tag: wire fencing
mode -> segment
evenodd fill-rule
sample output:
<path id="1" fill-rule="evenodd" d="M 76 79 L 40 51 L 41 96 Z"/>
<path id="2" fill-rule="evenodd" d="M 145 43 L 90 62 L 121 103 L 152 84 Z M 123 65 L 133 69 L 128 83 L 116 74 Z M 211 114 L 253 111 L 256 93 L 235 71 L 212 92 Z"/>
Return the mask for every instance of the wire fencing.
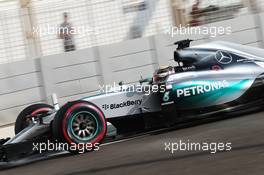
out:
<path id="1" fill-rule="evenodd" d="M 77 0 L 30 0 L 23 4 L 20 0 L 0 1 L 0 64 L 6 63 L 43 56 L 57 54 L 64 52 L 63 40 L 59 38 L 59 32 L 61 23 L 63 23 L 63 12 L 69 13 L 68 21 L 74 29 L 73 40 L 77 50 L 97 46 L 116 43 L 131 39 L 159 34 L 164 32 L 170 26 L 177 26 L 182 25 L 197 26 L 225 20 L 248 14 L 261 12 L 264 3 L 259 0 L 167 0 Z"/>

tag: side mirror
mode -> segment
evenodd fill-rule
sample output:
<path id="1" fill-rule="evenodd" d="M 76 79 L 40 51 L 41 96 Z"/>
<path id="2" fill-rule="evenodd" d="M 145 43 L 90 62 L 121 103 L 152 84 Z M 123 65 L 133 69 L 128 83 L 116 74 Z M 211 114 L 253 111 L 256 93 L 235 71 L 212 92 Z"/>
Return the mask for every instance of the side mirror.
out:
<path id="1" fill-rule="evenodd" d="M 144 83 L 148 82 L 146 83 L 151 83 L 152 82 L 152 78 L 145 78 L 147 79 L 142 79 L 138 82 L 141 84 Z"/>
<path id="2" fill-rule="evenodd" d="M 174 61 L 177 62 L 181 62 L 181 58 L 179 53 L 176 51 L 174 51 Z"/>

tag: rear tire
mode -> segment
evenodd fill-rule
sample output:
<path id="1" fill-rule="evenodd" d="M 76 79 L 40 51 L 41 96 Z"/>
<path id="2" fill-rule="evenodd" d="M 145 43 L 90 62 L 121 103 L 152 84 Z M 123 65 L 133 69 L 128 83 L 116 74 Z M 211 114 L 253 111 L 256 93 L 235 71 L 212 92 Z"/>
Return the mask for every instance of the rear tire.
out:
<path id="1" fill-rule="evenodd" d="M 66 104 L 57 112 L 52 125 L 52 130 L 55 141 L 59 141 L 61 143 L 67 143 L 70 147 L 74 145 L 78 150 L 66 150 L 75 153 L 80 153 L 80 148 L 79 146 L 83 147 L 85 145 L 91 145 L 91 150 L 82 150 L 82 154 L 84 152 L 91 151 L 95 145 L 97 146 L 103 139 L 106 133 L 107 128 L 107 124 L 103 113 L 98 107 L 91 103 L 83 101 L 77 101 L 73 102 L 70 102 Z"/>
<path id="2" fill-rule="evenodd" d="M 15 134 L 17 134 L 27 127 L 30 123 L 31 122 L 31 118 L 37 115 L 41 114 L 45 114 L 54 109 L 53 106 L 46 104 L 34 104 L 25 108 L 25 109 L 21 111 L 16 120 L 15 125 Z"/>

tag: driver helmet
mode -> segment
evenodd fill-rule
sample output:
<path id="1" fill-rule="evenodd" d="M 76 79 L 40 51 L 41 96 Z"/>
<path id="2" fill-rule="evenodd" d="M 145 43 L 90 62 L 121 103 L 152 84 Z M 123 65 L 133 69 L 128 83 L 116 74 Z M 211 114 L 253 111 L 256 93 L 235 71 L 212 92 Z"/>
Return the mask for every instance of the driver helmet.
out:
<path id="1" fill-rule="evenodd" d="M 156 73 L 155 77 L 157 81 L 163 80 L 169 75 L 174 73 L 174 71 L 173 67 L 165 65 L 161 65 L 163 66 L 160 66 Z"/>

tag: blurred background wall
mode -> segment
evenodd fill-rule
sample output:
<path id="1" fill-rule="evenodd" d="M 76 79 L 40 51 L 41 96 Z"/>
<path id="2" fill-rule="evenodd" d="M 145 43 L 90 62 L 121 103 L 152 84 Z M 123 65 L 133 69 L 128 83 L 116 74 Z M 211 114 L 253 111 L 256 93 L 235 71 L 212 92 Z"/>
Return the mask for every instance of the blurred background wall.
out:
<path id="1" fill-rule="evenodd" d="M 0 7 L 0 135 L 9 136 L 13 134 L 13 124 L 19 111 L 28 105 L 39 102 L 50 102 L 51 93 L 57 93 L 61 105 L 67 101 L 98 93 L 99 85 L 122 81 L 131 84 L 137 83 L 141 76 L 146 77 L 151 76 L 154 70 L 160 65 L 168 64 L 173 65 L 173 42 L 183 39 L 190 38 L 195 40 L 194 45 L 216 40 L 225 40 L 257 47 L 263 47 L 264 18 L 263 7 L 264 3 L 259 0 L 200 0 L 198 8 L 194 11 L 197 0 L 71 0 L 0 0 Z M 63 21 L 63 12 L 69 12 L 69 20 L 74 27 L 84 27 L 86 31 L 73 35 L 77 50 L 72 52 L 64 53 L 62 40 L 58 39 L 56 29 Z M 168 34 L 168 28 L 181 26 L 190 27 L 231 27 L 231 33 L 218 35 L 214 38 L 207 34 L 179 34 L 172 37 Z"/>

